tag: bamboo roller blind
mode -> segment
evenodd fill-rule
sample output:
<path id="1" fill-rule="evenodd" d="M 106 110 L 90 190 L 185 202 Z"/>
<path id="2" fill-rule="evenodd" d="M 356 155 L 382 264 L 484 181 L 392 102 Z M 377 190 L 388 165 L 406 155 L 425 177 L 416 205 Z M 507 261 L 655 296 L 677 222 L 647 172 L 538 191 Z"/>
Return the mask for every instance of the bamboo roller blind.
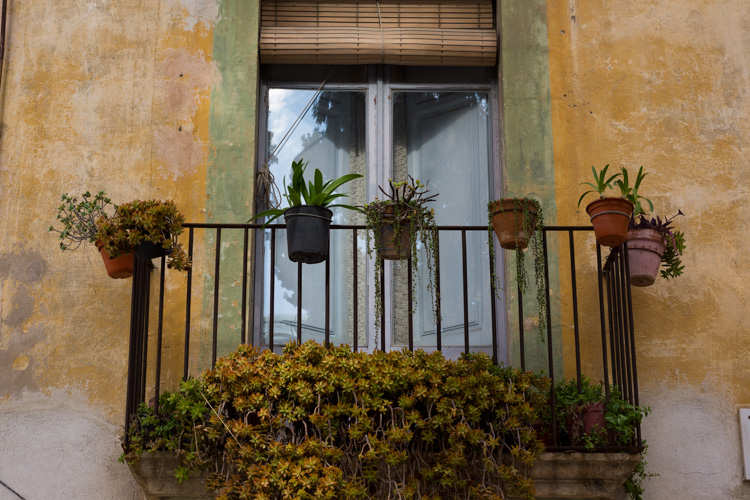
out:
<path id="1" fill-rule="evenodd" d="M 492 0 L 358 0 L 349 0 L 334 3 L 309 0 L 262 0 L 260 43 L 261 63 L 338 64 L 386 64 L 411 65 L 493 66 L 496 60 L 497 36 L 494 26 Z"/>

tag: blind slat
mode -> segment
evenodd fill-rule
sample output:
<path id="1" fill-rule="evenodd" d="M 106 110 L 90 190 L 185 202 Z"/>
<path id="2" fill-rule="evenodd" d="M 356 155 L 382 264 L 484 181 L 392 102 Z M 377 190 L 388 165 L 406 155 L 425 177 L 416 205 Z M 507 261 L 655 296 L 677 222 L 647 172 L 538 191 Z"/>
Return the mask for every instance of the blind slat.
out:
<path id="1" fill-rule="evenodd" d="M 495 30 L 491 0 L 421 0 L 381 1 L 379 5 L 371 0 L 350 0 L 346 2 L 317 2 L 313 0 L 277 1 L 262 0 L 260 55 L 262 63 L 372 64 L 451 65 L 490 66 L 495 65 L 497 46 L 497 35 Z"/>

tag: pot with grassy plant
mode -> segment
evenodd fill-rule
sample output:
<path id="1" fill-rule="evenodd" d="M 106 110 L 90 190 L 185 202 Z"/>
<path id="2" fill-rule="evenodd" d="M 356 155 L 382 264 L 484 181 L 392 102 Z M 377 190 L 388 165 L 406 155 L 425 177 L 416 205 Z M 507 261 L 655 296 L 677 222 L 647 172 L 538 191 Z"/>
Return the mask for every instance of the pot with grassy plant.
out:
<path id="1" fill-rule="evenodd" d="M 606 197 L 606 191 L 613 188 L 613 182 L 623 173 L 617 173 L 607 178 L 607 171 L 610 165 L 606 165 L 598 174 L 596 168 L 592 166 L 592 170 L 595 183 L 587 182 L 581 184 L 594 188 L 581 195 L 578 202 L 579 207 L 584 197 L 592 193 L 598 193 L 600 197 L 587 205 L 586 210 L 593 226 L 597 243 L 603 246 L 616 247 L 626 242 L 629 221 L 634 207 L 633 203 L 624 197 L 610 197 Z M 622 191 L 624 185 L 628 190 L 627 179 L 620 179 L 618 183 Z M 628 172 L 623 168 L 624 173 Z"/>
<path id="2" fill-rule="evenodd" d="M 251 221 L 263 217 L 269 217 L 263 228 L 283 215 L 287 226 L 288 257 L 291 261 L 312 264 L 325 261 L 328 256 L 330 226 L 333 213 L 328 207 L 341 207 L 358 211 L 358 208 L 342 204 L 333 205 L 332 201 L 348 195 L 334 192 L 340 186 L 363 175 L 359 174 L 348 174 L 324 183 L 321 171 L 316 168 L 313 181 L 305 182 L 304 173 L 308 163 L 301 158 L 292 163 L 292 182 L 287 186 L 284 178 L 284 196 L 290 205 L 287 209 L 275 208 L 267 210 L 253 217 Z"/>
<path id="3" fill-rule="evenodd" d="M 491 259 L 494 263 L 495 257 L 493 231 L 503 249 L 515 250 L 516 283 L 521 294 L 525 293 L 530 287 L 530 281 L 526 267 L 524 250 L 530 245 L 534 263 L 534 282 L 537 294 L 539 339 L 543 342 L 546 325 L 546 291 L 544 271 L 544 252 L 543 243 L 544 217 L 541 205 L 536 199 L 527 198 L 507 198 L 487 203 L 488 219 L 488 242 Z M 493 274 L 491 279 L 493 288 L 497 293 L 502 288 L 498 282 L 497 276 Z"/>
<path id="4" fill-rule="evenodd" d="M 429 279 L 428 287 L 432 293 L 435 318 L 439 316 L 438 300 L 434 288 L 437 251 L 437 228 L 434 217 L 434 210 L 425 206 L 439 195 L 428 195 L 428 186 L 408 175 L 408 181 L 394 182 L 389 179 L 389 193 L 379 186 L 380 191 L 385 195 L 385 199 L 381 200 L 377 198 L 363 207 L 366 222 L 368 254 L 372 257 L 376 255 L 375 264 L 375 275 L 379 276 L 383 266 L 383 260 L 404 260 L 412 257 L 412 272 L 415 278 L 411 281 L 415 286 L 419 279 L 417 246 L 420 238 L 426 251 Z M 379 327 L 382 303 L 382 293 L 380 279 L 375 279 L 376 327 Z"/>
<path id="5" fill-rule="evenodd" d="M 75 250 L 82 244 L 87 242 L 95 243 L 101 255 L 107 272 L 110 277 L 117 279 L 130 278 L 133 273 L 133 249 L 113 258 L 107 253 L 102 242 L 97 239 L 99 224 L 108 220 L 118 207 L 101 191 L 93 196 L 88 190 L 82 194 L 80 198 L 66 194 L 61 195 L 63 204 L 58 207 L 57 219 L 62 227 L 59 229 L 51 225 L 49 230 L 59 234 L 59 245 L 62 251 Z"/>
<path id="6" fill-rule="evenodd" d="M 645 287 L 654 284 L 661 267 L 661 276 L 665 279 L 673 278 L 682 274 L 684 267 L 681 260 L 681 255 L 685 248 L 684 233 L 673 229 L 672 224 L 677 216 L 684 215 L 679 209 L 675 216 L 662 218 L 658 216 L 648 217 L 644 214 L 640 214 L 638 218 L 632 217 L 627 237 L 628 249 L 629 277 L 630 283 L 635 286 Z"/>
<path id="7" fill-rule="evenodd" d="M 103 243 L 104 250 L 110 255 L 114 257 L 134 251 L 137 259 L 146 260 L 167 255 L 167 267 L 179 270 L 187 270 L 190 266 L 189 258 L 177 238 L 183 231 L 184 218 L 177 208 L 173 201 L 135 200 L 116 207 L 115 215 L 108 219 L 99 221 L 96 238 Z"/>

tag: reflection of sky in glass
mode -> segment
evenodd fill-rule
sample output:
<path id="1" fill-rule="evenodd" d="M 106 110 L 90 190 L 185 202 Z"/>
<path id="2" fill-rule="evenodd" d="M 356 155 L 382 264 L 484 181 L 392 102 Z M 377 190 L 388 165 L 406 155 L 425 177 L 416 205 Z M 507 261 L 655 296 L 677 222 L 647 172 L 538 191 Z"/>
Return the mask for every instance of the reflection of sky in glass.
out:
<path id="1" fill-rule="evenodd" d="M 290 129 L 316 92 L 311 90 L 269 89 L 269 105 L 268 130 L 273 134 L 268 147 L 268 154 L 277 146 Z M 275 154 L 277 161 L 269 166 L 283 197 L 283 178 L 291 176 L 291 164 L 303 148 L 302 143 L 303 136 L 314 132 L 316 123 L 312 115 L 313 104 L 308 110 L 304 117 L 292 132 L 290 132 L 283 146 Z M 286 206 L 285 198 L 282 202 L 282 206 Z"/>
<path id="2" fill-rule="evenodd" d="M 311 90 L 269 89 L 269 103 L 268 130 L 272 134 L 268 146 L 268 156 L 288 132 L 289 134 L 282 147 L 276 151 L 275 156 L 276 160 L 269 166 L 280 192 L 282 208 L 288 206 L 287 201 L 283 196 L 284 190 L 284 177 L 288 184 L 291 173 L 291 164 L 303 148 L 302 143 L 303 136 L 314 131 L 316 125 L 312 113 L 312 105 L 293 131 L 289 131 L 299 116 L 303 111 L 315 93 Z M 281 280 L 275 278 L 269 279 L 269 261 L 266 262 L 265 296 L 270 298 L 270 287 L 272 281 L 274 286 L 275 304 L 274 316 L 296 317 L 296 303 L 292 298 L 293 292 L 283 287 Z M 280 256 L 278 250 L 281 245 L 287 245 L 280 231 L 276 234 L 277 260 Z M 270 231 L 267 230 L 266 247 L 266 254 L 270 256 Z M 270 315 L 270 301 L 266 300 L 264 304 L 264 315 Z M 283 219 L 279 219 L 277 223 L 283 223 Z"/>

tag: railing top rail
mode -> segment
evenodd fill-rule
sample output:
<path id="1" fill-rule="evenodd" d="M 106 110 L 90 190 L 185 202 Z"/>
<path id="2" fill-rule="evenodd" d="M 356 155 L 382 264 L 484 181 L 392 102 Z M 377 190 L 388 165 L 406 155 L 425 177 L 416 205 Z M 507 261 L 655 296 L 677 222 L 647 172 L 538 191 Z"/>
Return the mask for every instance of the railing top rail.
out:
<path id="1" fill-rule="evenodd" d="M 191 222 L 183 224 L 183 227 L 197 229 L 215 229 L 219 228 L 226 229 L 259 229 L 263 227 L 263 223 L 196 223 Z M 440 231 L 487 231 L 487 225 L 438 225 L 437 228 Z M 553 225 L 549 226 L 545 226 L 544 231 L 549 232 L 578 231 L 593 231 L 593 226 L 560 226 Z M 345 225 L 331 224 L 331 229 L 349 230 L 354 229 L 362 230 L 366 229 L 366 225 Z M 286 229 L 286 224 L 270 224 L 265 228 Z"/>

